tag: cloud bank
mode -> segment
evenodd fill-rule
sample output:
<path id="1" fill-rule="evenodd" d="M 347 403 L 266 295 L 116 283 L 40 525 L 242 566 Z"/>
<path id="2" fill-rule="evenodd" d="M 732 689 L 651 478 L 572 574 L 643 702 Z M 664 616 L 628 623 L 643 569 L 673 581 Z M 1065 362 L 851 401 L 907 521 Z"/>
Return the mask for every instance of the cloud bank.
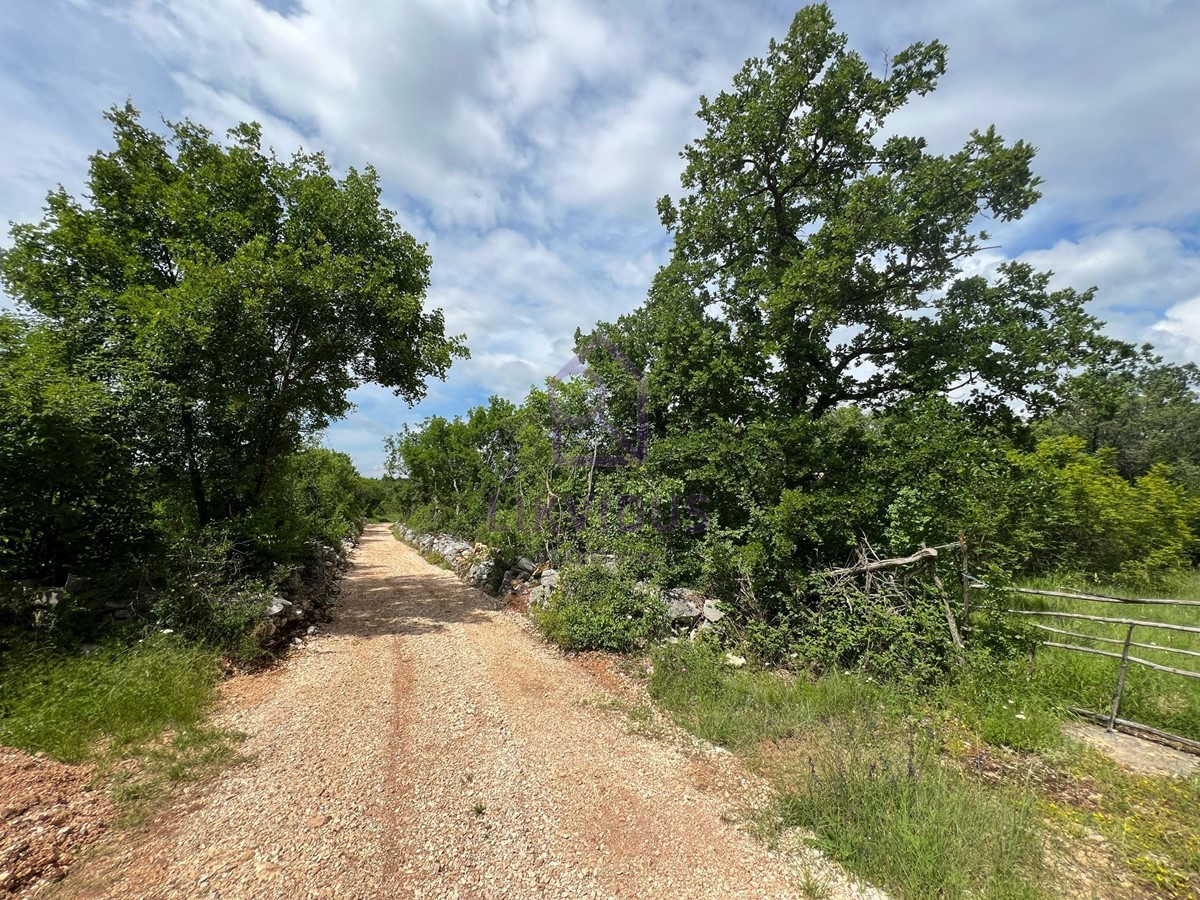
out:
<path id="1" fill-rule="evenodd" d="M 516 399 L 570 358 L 574 330 L 634 309 L 669 249 L 654 212 L 655 198 L 677 188 L 682 146 L 698 134 L 697 97 L 724 89 L 743 60 L 786 31 L 796 8 L 777 3 L 478 0 L 300 0 L 267 3 L 245 0 L 49 0 L 18 5 L 0 25 L 0 85 L 3 89 L 0 218 L 21 221 L 36 217 L 44 193 L 58 181 L 78 191 L 89 152 L 108 143 L 100 110 L 129 96 L 150 116 L 191 117 L 219 131 L 247 118 L 262 122 L 267 140 L 283 154 L 301 146 L 325 151 L 336 168 L 374 164 L 383 176 L 386 201 L 406 228 L 429 243 L 434 266 L 430 301 L 444 309 L 450 329 L 466 334 L 473 354 L 415 410 L 377 388 L 357 392 L 358 412 L 329 430 L 328 442 L 351 453 L 366 473 L 381 470 L 383 436 L 433 413 L 454 414 L 494 393 Z M 1200 33 L 1200 5 L 1156 0 L 1107 5 L 1071 0 L 1049 6 L 1021 0 L 927 3 L 845 2 L 830 4 L 852 44 L 870 60 L 881 61 L 913 40 L 941 39 L 950 46 L 950 69 L 938 92 L 905 108 L 894 121 L 896 130 L 927 135 L 936 149 L 953 150 L 973 128 L 995 123 L 1002 134 L 1036 144 L 1045 197 L 1023 221 L 997 232 L 1001 255 L 1055 270 L 1058 283 L 1099 288 L 1095 312 L 1123 339 L 1152 342 L 1172 360 L 1200 360 L 1200 219 L 1193 182 L 1200 165 L 1200 134 L 1194 126 L 1200 76 L 1188 36 Z"/>

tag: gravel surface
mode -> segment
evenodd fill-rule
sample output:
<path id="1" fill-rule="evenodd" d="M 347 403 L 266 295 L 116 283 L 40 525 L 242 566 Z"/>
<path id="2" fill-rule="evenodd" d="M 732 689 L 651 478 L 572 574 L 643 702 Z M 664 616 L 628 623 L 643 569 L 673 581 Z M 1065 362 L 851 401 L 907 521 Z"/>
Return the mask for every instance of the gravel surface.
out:
<path id="1" fill-rule="evenodd" d="M 18 893 L 42 883 L 59 880 L 84 847 L 98 839 L 114 813 L 103 792 L 92 790 L 93 767 L 69 766 L 40 755 L 35 756 L 11 748 L 0 748 L 0 897 Z"/>
<path id="2" fill-rule="evenodd" d="M 147 830 L 108 836 L 53 894 L 72 897 L 366 898 L 797 897 L 803 882 L 822 884 L 828 897 L 881 896 L 852 884 L 812 851 L 774 852 L 740 829 L 736 809 L 756 785 L 726 753 L 689 745 L 673 732 L 641 734 L 589 668 L 542 645 L 514 614 L 494 611 L 495 600 L 462 584 L 375 525 L 364 534 L 332 623 L 282 665 L 264 674 L 236 678 L 225 684 L 219 723 L 248 733 L 244 751 L 254 760 L 189 791 Z"/>

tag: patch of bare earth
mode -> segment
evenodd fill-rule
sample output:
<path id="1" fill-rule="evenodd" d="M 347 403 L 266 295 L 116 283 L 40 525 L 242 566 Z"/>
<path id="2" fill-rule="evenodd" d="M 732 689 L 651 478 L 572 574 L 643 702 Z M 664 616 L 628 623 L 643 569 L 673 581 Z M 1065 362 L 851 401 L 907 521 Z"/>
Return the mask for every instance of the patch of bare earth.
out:
<path id="1" fill-rule="evenodd" d="M 832 864 L 810 856 L 775 853 L 741 829 L 730 809 L 735 763 L 676 740 L 644 735 L 621 711 L 595 703 L 616 681 L 592 660 L 581 666 L 543 646 L 515 614 L 495 611 L 495 600 L 464 585 L 393 539 L 385 526 L 371 526 L 365 534 L 331 625 L 278 669 L 228 682 L 217 723 L 248 734 L 243 750 L 253 760 L 192 789 L 145 830 L 111 835 L 53 894 L 65 897 L 363 898 L 766 897 L 795 896 L 800 879 L 827 884 L 831 898 L 861 894 Z"/>
<path id="2" fill-rule="evenodd" d="M 40 755 L 36 756 L 14 749 L 0 748 L 0 895 L 12 896 L 60 879 L 86 846 L 98 839 L 112 819 L 113 811 L 103 792 L 90 790 L 94 771 L 91 767 L 65 765 Z"/>
<path id="3" fill-rule="evenodd" d="M 1109 733 L 1101 726 L 1079 723 L 1068 726 L 1063 730 L 1070 736 L 1105 754 L 1124 767 L 1139 774 L 1162 777 L 1190 777 L 1200 774 L 1200 756 L 1118 731 Z"/>

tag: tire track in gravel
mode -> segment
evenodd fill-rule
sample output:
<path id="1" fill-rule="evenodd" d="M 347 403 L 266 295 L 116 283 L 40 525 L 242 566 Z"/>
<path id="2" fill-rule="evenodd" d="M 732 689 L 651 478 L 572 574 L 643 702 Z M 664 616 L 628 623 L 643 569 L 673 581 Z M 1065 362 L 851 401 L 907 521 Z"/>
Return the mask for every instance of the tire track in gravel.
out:
<path id="1" fill-rule="evenodd" d="M 821 859 L 775 853 L 737 828 L 726 814 L 753 785 L 729 757 L 634 733 L 622 714 L 596 707 L 607 696 L 594 677 L 539 642 L 516 615 L 495 611 L 494 600 L 428 563 L 377 524 L 364 533 L 333 621 L 305 648 L 271 671 L 226 682 L 218 723 L 247 732 L 244 752 L 253 759 L 192 790 L 148 829 L 114 836 L 54 894 L 68 897 L 355 898 L 550 898 L 569 897 L 756 898 L 797 896 L 801 869 L 829 886 L 829 896 L 870 896 Z"/>

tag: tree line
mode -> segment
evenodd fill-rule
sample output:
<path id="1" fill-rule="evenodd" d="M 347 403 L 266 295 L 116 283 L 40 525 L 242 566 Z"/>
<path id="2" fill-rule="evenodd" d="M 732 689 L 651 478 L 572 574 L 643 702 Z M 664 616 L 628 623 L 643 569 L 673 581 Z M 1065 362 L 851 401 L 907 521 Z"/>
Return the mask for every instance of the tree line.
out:
<path id="1" fill-rule="evenodd" d="M 520 405 L 498 398 L 453 419 L 434 417 L 388 442 L 399 511 L 415 527 L 480 538 L 510 554 L 583 559 L 614 552 L 644 580 L 697 587 L 729 602 L 743 626 L 760 630 L 780 649 L 826 629 L 831 612 L 811 573 L 843 563 L 860 544 L 895 554 L 965 536 L 980 562 L 1007 576 L 1066 571 L 1144 583 L 1195 564 L 1200 513 L 1200 372 L 1108 336 L 1087 308 L 1095 290 L 1050 289 L 1050 274 L 1010 260 L 988 278 L 972 264 L 991 239 L 984 225 L 1018 220 L 1039 197 L 1033 146 L 1004 140 L 993 127 L 972 131 L 956 153 L 934 154 L 923 138 L 896 134 L 888 119 L 909 101 L 933 91 L 946 67 L 946 49 L 939 41 L 912 44 L 876 73 L 839 32 L 826 5 L 801 9 L 787 35 L 737 72 L 731 89 L 699 102 L 704 135 L 685 148 L 680 198 L 662 197 L 657 208 L 674 245 L 641 307 L 575 337 L 583 374 L 533 389 Z M 936 613 L 929 627 L 945 632 Z"/>

